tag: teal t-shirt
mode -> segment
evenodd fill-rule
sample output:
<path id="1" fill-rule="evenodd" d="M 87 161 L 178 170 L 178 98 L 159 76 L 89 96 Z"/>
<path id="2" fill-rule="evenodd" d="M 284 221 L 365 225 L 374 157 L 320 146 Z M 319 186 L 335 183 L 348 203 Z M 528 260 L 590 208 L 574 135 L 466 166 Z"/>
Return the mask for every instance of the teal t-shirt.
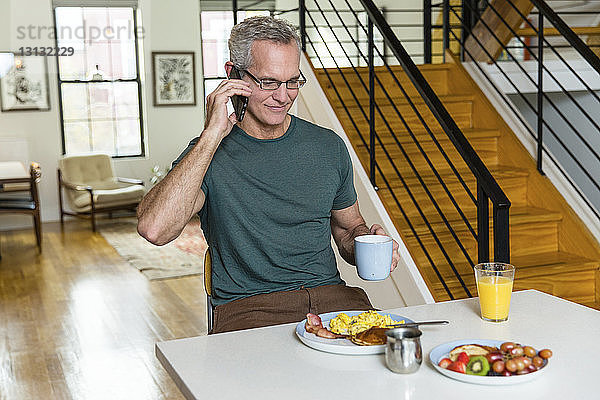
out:
<path id="1" fill-rule="evenodd" d="M 235 125 L 219 146 L 203 180 L 202 189 L 206 196 L 205 203 L 199 214 L 212 260 L 212 276 L 213 300 L 216 305 L 257 294 L 342 283 L 331 244 L 330 210 L 347 208 L 356 202 L 351 161 L 344 141 L 332 131 L 292 116 L 290 126 L 283 136 L 275 139 L 256 139 Z M 175 164 L 194 146 L 196 138 L 178 159 Z"/>

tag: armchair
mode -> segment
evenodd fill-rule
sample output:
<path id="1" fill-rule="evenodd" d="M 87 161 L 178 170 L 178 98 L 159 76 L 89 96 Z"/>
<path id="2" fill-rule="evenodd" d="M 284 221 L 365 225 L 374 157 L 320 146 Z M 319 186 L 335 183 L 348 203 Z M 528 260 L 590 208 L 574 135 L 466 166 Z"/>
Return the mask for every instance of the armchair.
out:
<path id="1" fill-rule="evenodd" d="M 33 219 L 38 249 L 41 251 L 42 236 L 40 212 L 40 204 L 37 184 L 41 178 L 41 169 L 38 163 L 31 163 L 29 170 L 29 177 L 17 178 L 8 178 L 2 179 L 3 185 L 15 185 L 19 190 L 13 188 L 7 192 L 3 186 L 0 192 L 0 214 L 13 214 L 15 213 L 32 215 Z M 25 188 L 17 185 L 26 185 Z"/>
<path id="2" fill-rule="evenodd" d="M 135 210 L 145 193 L 142 181 L 136 179 L 116 177 L 113 168 L 110 156 L 106 154 L 95 154 L 91 155 L 65 157 L 59 161 L 59 167 L 57 173 L 61 224 L 64 224 L 64 214 L 78 217 L 91 218 L 92 230 L 96 232 L 96 214 L 106 212 L 111 213 L 117 210 Z M 64 210 L 63 202 L 63 192 L 67 203 L 71 211 Z"/>

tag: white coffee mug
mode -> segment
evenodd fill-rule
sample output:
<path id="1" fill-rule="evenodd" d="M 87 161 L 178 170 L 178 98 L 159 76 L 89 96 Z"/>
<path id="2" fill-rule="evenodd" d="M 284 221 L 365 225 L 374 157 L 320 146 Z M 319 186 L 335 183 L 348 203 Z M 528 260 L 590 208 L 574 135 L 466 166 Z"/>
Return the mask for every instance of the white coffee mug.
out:
<path id="1" fill-rule="evenodd" d="M 391 237 L 382 235 L 363 235 L 358 236 L 354 239 L 355 249 L 355 257 L 358 275 L 363 279 L 373 281 L 386 279 L 389 275 L 393 254 L 393 241 Z"/>

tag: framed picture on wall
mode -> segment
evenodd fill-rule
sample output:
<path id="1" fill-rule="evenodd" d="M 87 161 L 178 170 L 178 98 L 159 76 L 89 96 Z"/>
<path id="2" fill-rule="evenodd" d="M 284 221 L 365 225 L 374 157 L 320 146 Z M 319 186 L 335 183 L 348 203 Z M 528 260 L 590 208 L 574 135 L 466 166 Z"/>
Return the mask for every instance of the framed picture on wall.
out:
<path id="1" fill-rule="evenodd" d="M 46 56 L 22 56 L 12 52 L 0 52 L 0 109 L 2 112 L 13 111 L 50 111 L 49 87 L 48 83 L 47 64 Z"/>
<path id="2" fill-rule="evenodd" d="M 194 52 L 152 52 L 153 81 L 154 85 L 154 106 L 196 105 L 195 59 Z"/>

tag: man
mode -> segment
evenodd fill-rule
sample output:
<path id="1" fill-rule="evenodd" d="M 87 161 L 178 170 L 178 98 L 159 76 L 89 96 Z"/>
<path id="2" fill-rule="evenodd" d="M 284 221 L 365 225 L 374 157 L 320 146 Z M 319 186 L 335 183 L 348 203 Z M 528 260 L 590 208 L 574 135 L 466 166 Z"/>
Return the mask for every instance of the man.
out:
<path id="1" fill-rule="evenodd" d="M 359 211 L 353 184 L 353 171 L 349 155 L 343 141 L 335 133 L 287 114 L 305 80 L 299 69 L 300 50 L 298 37 L 293 27 L 285 21 L 268 17 L 248 18 L 234 27 L 229 40 L 231 59 L 225 66 L 228 77 L 236 67 L 242 78 L 225 80 L 208 96 L 205 129 L 178 158 L 169 174 L 145 196 L 138 208 L 138 232 L 153 244 L 162 245 L 176 238 L 193 215 L 199 213 L 212 260 L 213 301 L 216 306 L 212 333 L 298 321 L 308 312 L 319 313 L 350 309 L 365 310 L 373 308 L 363 289 L 348 287 L 340 278 L 330 239 L 332 234 L 341 255 L 350 263 L 354 263 L 354 237 L 365 234 L 386 234 L 379 225 L 367 227 Z M 234 113 L 227 114 L 227 103 L 233 95 L 248 97 L 247 109 L 242 121 L 238 122 Z M 398 244 L 394 242 L 393 271 L 398 261 Z"/>

